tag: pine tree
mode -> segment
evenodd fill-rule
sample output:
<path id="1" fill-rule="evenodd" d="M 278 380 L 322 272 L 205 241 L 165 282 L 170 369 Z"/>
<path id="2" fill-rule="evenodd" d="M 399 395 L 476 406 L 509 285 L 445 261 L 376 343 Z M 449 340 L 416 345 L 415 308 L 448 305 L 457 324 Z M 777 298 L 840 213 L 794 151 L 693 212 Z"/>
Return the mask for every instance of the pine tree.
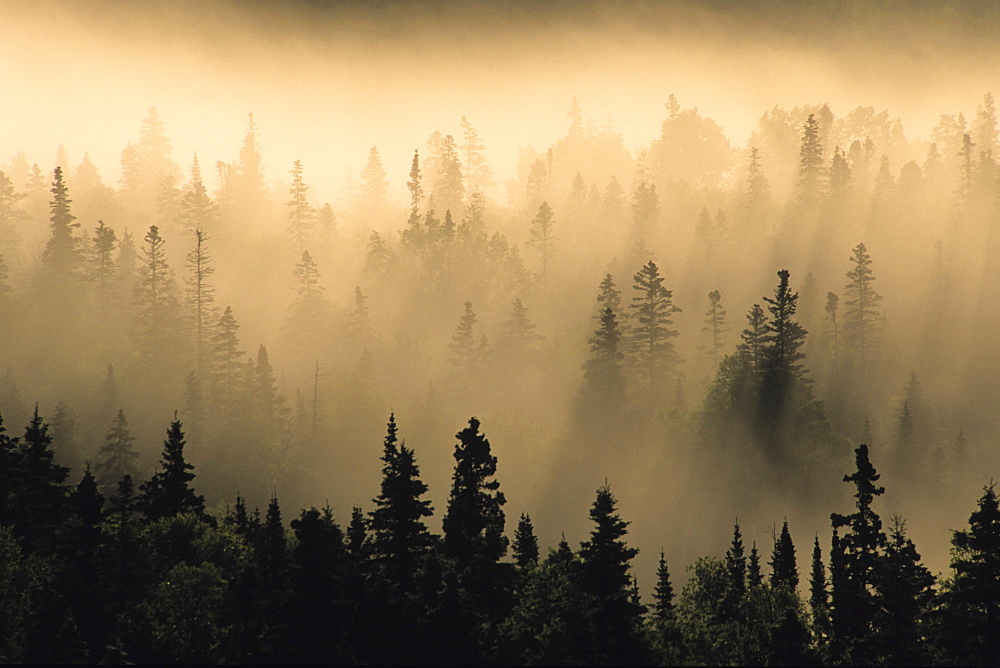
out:
<path id="1" fill-rule="evenodd" d="M 705 325 L 701 330 L 710 334 L 711 340 L 707 354 L 712 360 L 714 368 L 718 366 L 723 345 L 722 335 L 727 331 L 726 311 L 721 305 L 721 293 L 717 290 L 713 290 L 708 295 L 710 307 L 706 314 Z"/>
<path id="2" fill-rule="evenodd" d="M 531 223 L 529 240 L 525 245 L 530 248 L 536 248 L 541 256 L 541 276 L 546 275 L 549 260 L 555 239 L 553 231 L 554 225 L 554 216 L 551 208 L 546 201 L 542 201 L 534 218 Z"/>
<path id="3" fill-rule="evenodd" d="M 600 321 L 602 319 L 605 309 L 610 308 L 614 311 L 616 315 L 620 315 L 621 303 L 621 291 L 617 289 L 612 274 L 608 273 L 603 279 L 599 287 L 599 293 L 597 298 L 598 306 L 598 310 L 594 318 Z"/>
<path id="4" fill-rule="evenodd" d="M 212 389 L 212 403 L 220 409 L 224 424 L 231 424 L 236 417 L 235 413 L 240 376 L 244 354 L 240 349 L 237 333 L 239 325 L 228 305 L 214 325 L 211 343 L 209 377 Z"/>
<path id="5" fill-rule="evenodd" d="M 763 579 L 761 567 L 760 554 L 756 547 L 756 543 L 754 540 L 747 563 L 747 584 L 749 589 L 754 589 L 759 587 L 763 584 Z"/>
<path id="6" fill-rule="evenodd" d="M 522 513 L 515 531 L 512 551 L 515 563 L 520 569 L 531 569 L 538 565 L 539 555 L 538 543 L 530 517 L 526 514 Z"/>
<path id="7" fill-rule="evenodd" d="M 119 409 L 113 422 L 111 431 L 107 435 L 105 444 L 101 447 L 95 467 L 95 476 L 100 492 L 107 498 L 114 498 L 119 483 L 126 474 L 135 478 L 138 474 L 136 463 L 140 454 L 134 450 L 132 444 L 134 440 L 129 430 L 127 421 L 123 410 Z"/>
<path id="8" fill-rule="evenodd" d="M 423 198 L 423 190 L 421 184 L 421 176 L 419 158 L 419 151 L 415 150 L 409 174 L 410 178 L 407 185 L 410 195 L 410 219 L 411 223 L 418 220 L 419 211 Z"/>
<path id="9" fill-rule="evenodd" d="M 846 343 L 853 354 L 860 374 L 864 374 L 870 362 L 876 343 L 882 320 L 877 306 L 882 297 L 874 289 L 871 283 L 875 280 L 871 265 L 871 259 L 863 243 L 859 243 L 853 250 L 852 261 L 854 268 L 846 274 L 850 282 L 845 286 L 847 307 L 844 326 Z"/>
<path id="10" fill-rule="evenodd" d="M 633 288 L 638 294 L 634 295 L 630 306 L 635 324 L 630 330 L 631 347 L 636 359 L 640 377 L 645 383 L 656 388 L 663 387 L 667 378 L 672 378 L 680 361 L 670 340 L 679 334 L 673 328 L 672 314 L 682 311 L 672 303 L 672 292 L 663 287 L 663 279 L 655 262 L 650 260 L 635 274 Z"/>
<path id="11" fill-rule="evenodd" d="M 779 537 L 775 541 L 774 548 L 769 564 L 772 569 L 770 584 L 773 588 L 784 587 L 793 592 L 797 589 L 799 579 L 796 562 L 795 550 L 788 527 L 788 522 L 784 521 Z"/>
<path id="12" fill-rule="evenodd" d="M 769 195 L 769 185 L 760 163 L 759 150 L 755 147 L 751 147 L 750 160 L 748 170 L 746 186 L 747 200 L 746 206 L 748 218 L 752 225 L 759 229 L 763 222 Z"/>
<path id="13" fill-rule="evenodd" d="M 308 200 L 309 187 L 305 183 L 303 177 L 303 168 L 300 160 L 296 160 L 290 173 L 292 177 L 292 185 L 290 189 L 291 199 L 285 203 L 288 210 L 288 233 L 296 248 L 304 249 L 312 243 L 315 235 L 316 217 L 316 212 Z"/>
<path id="14" fill-rule="evenodd" d="M 368 540 L 367 527 L 368 529 L 368 522 L 360 506 L 355 505 L 352 509 L 352 516 L 346 532 L 347 546 L 348 551 L 357 564 L 363 564 L 367 556 Z"/>
<path id="15" fill-rule="evenodd" d="M 298 281 L 298 285 L 295 290 L 299 296 L 300 301 L 304 303 L 314 302 L 322 299 L 322 294 L 325 288 L 320 283 L 320 275 L 317 266 L 308 251 L 303 251 L 300 261 L 296 265 L 293 275 Z"/>
<path id="16" fill-rule="evenodd" d="M 13 490 L 7 492 L 9 498 L 7 502 L 14 511 L 13 529 L 22 539 L 22 544 L 27 551 L 45 554 L 55 548 L 58 537 L 58 527 L 64 521 L 69 490 L 64 484 L 70 470 L 56 463 L 48 427 L 39 414 L 37 403 L 34 412 L 15 451 L 13 470 Z"/>
<path id="17" fill-rule="evenodd" d="M 50 275 L 62 279 L 74 277 L 81 268 L 82 258 L 80 247 L 80 240 L 74 231 L 80 226 L 70 209 L 71 200 L 68 195 L 68 189 L 64 181 L 62 168 L 57 166 L 54 171 L 54 179 L 51 190 L 52 196 L 50 203 L 50 223 L 51 235 L 43 252 L 42 261 Z"/>
<path id="18" fill-rule="evenodd" d="M 480 421 L 472 417 L 468 426 L 455 436 L 459 441 L 455 448 L 454 457 L 456 462 L 446 514 L 443 519 L 444 547 L 447 554 L 454 559 L 460 568 L 479 567 L 497 562 L 507 552 L 508 540 L 504 535 L 505 516 L 503 510 L 506 500 L 503 493 L 499 491 L 499 481 L 495 480 L 497 459 L 492 455 L 489 440 L 479 431 Z"/>
<path id="19" fill-rule="evenodd" d="M 450 210 L 459 211 L 462 205 L 465 194 L 464 180 L 457 146 L 452 135 L 446 135 L 440 143 L 439 151 L 435 156 L 436 170 L 428 170 L 432 174 L 436 173 L 433 183 L 433 197 L 438 207 L 443 210 Z"/>
<path id="20" fill-rule="evenodd" d="M 173 517 L 181 513 L 192 513 L 204 519 L 205 502 L 203 497 L 195 493 L 190 484 L 196 475 L 192 472 L 195 467 L 185 460 L 183 451 L 186 443 L 181 423 L 176 414 L 169 428 L 161 457 L 161 471 L 154 474 L 150 480 L 140 486 L 143 496 L 141 503 L 146 516 L 152 520 Z"/>
<path id="21" fill-rule="evenodd" d="M 406 587 L 412 585 L 414 573 L 433 541 L 424 523 L 424 518 L 432 516 L 431 501 L 420 498 L 428 491 L 427 485 L 421 481 L 413 450 L 398 442 L 398 431 L 394 416 L 390 413 L 382 456 L 382 478 L 379 496 L 374 499 L 375 509 L 370 513 L 371 549 L 374 562 L 389 582 Z"/>

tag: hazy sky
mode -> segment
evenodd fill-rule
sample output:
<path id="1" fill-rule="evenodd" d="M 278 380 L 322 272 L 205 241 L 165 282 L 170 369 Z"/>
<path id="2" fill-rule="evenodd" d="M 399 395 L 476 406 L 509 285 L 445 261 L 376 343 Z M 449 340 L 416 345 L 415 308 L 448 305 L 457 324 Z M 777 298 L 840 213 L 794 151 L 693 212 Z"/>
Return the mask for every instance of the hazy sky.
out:
<path id="1" fill-rule="evenodd" d="M 983 93 L 1000 81 L 1000 60 L 982 22 L 969 17 L 980 3 L 961 3 L 958 10 L 925 10 L 912 15 L 894 7 L 896 3 L 816 3 L 807 11 L 795 3 L 568 3 L 383 3 L 261 2 L 230 3 L 30 2 L 0 0 L 0 68 L 4 73 L 3 100 L 0 104 L 0 162 L 22 148 L 46 170 L 63 142 L 74 166 L 87 149 L 108 182 L 117 180 L 120 149 L 138 134 L 140 120 L 151 105 L 158 108 L 183 168 L 197 149 L 205 166 L 235 159 L 250 110 L 260 126 L 268 178 L 285 178 L 293 160 L 302 158 L 308 178 L 323 199 L 333 198 L 348 166 L 360 171 L 371 145 L 378 145 L 394 189 L 400 193 L 412 154 L 435 129 L 458 135 L 460 116 L 466 115 L 485 140 L 490 161 L 501 180 L 512 176 L 518 148 L 530 144 L 540 149 L 565 132 L 571 98 L 579 97 L 586 115 L 602 125 L 610 114 L 632 150 L 657 137 L 668 94 L 720 122 L 736 145 L 744 146 L 756 116 L 771 106 L 830 102 L 836 115 L 868 103 L 902 117 L 908 133 L 926 136 L 940 112 L 973 112 Z"/>

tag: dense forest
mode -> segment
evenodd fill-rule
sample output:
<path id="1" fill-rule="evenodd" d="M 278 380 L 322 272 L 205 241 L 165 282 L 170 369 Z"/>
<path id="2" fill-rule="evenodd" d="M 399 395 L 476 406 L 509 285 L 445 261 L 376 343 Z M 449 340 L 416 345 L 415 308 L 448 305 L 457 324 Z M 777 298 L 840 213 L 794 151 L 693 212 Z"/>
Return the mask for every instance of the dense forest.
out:
<path id="1" fill-rule="evenodd" d="M 993 478 L 1000 472 L 1000 124 L 992 92 L 921 98 L 901 113 L 834 88 L 822 67 L 795 80 L 830 84 L 829 101 L 774 104 L 717 121 L 690 91 L 703 91 L 678 73 L 676 92 L 622 78 L 645 94 L 664 91 L 622 125 L 607 113 L 613 94 L 538 92 L 527 77 L 508 96 L 466 107 L 406 94 L 457 89 L 453 77 L 507 71 L 483 64 L 500 42 L 538 47 L 528 60 L 542 68 L 592 47 L 579 66 L 614 91 L 594 60 L 614 52 L 596 18 L 605 4 L 588 2 L 579 13 L 525 3 L 490 11 L 473 3 L 393 5 L 291 3 L 298 13 L 218 3 L 203 16 L 163 10 L 162 25 L 182 31 L 172 40 L 134 28 L 179 63 L 175 46 L 228 19 L 263 54 L 281 52 L 282 87 L 271 88 L 259 60 L 197 50 L 206 78 L 218 77 L 185 117 L 168 94 L 147 91 L 127 126 L 67 109 L 42 135 L 5 131 L 0 113 L 0 659 L 8 661 L 487 663 L 994 664 L 1000 661 L 1000 513 Z M 398 94 L 376 111 L 336 98 L 364 121 L 299 136 L 287 129 L 302 122 L 303 82 L 330 53 L 331 78 L 349 63 Z M 731 37 L 739 20 L 828 27 L 834 43 L 856 45 L 895 14 L 856 7 L 857 34 L 829 7 L 778 17 L 780 3 L 757 2 L 762 19 L 705 4 L 726 20 L 712 28 L 678 5 L 679 24 Z M 1000 15 L 915 9 L 909 45 L 921 35 L 963 36 L 977 55 L 982 25 L 1000 25 Z M 76 7 L 43 38 L 59 55 L 118 14 Z M 649 19 L 644 31 L 611 13 L 619 34 L 635 36 L 634 53 L 649 55 L 668 10 L 636 2 L 634 17 Z M 263 114 L 240 108 L 219 124 L 217 99 L 251 81 L 281 95 L 250 95 Z M 0 49 L 15 89 L 42 61 Z M 454 31 L 455 44 L 424 53 L 429 22 Z M 378 67 L 386 63 L 424 68 L 404 85 Z M 43 89 L 12 98 L 45 118 Z M 359 33 L 339 53 L 317 35 Z M 26 44 L 34 16 L 12 29 L 12 49 Z M 477 16 L 498 34 L 475 47 Z M 196 67 L 184 71 L 187 96 L 201 90 Z M 562 25 L 544 51 L 538 26 Z M 309 90 L 318 115 L 325 108 L 320 84 Z M 887 46 L 881 64 L 901 71 Z M 405 123 L 387 108 L 411 107 Z"/>

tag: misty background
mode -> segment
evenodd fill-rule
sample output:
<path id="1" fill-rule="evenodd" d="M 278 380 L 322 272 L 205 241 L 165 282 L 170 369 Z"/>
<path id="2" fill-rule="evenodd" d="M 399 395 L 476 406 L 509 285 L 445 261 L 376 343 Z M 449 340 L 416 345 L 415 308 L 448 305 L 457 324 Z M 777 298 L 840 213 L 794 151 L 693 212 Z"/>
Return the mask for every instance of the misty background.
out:
<path id="1" fill-rule="evenodd" d="M 2 325 L 0 411 L 10 432 L 25 424 L 35 401 L 50 420 L 62 409 L 61 461 L 75 468 L 97 456 L 119 407 L 128 417 L 143 474 L 151 470 L 174 409 L 185 423 L 201 490 L 214 505 L 242 493 L 261 506 L 273 490 L 291 508 L 328 501 L 342 517 L 357 503 L 366 509 L 378 489 L 380 444 L 390 410 L 417 456 L 436 511 L 445 508 L 455 434 L 475 414 L 493 445 L 510 518 L 530 511 L 543 545 L 583 539 L 593 492 L 607 478 L 630 522 L 640 585 L 651 583 L 659 548 L 677 565 L 724 549 L 737 509 L 746 541 L 765 545 L 785 517 L 799 540 L 828 531 L 829 510 L 849 506 L 850 444 L 868 440 L 888 493 L 881 514 L 902 513 L 931 570 L 945 568 L 948 531 L 967 515 L 969 500 L 997 468 L 996 325 L 997 127 L 991 99 L 1000 64 L 989 28 L 998 10 L 986 3 L 783 3 L 512 3 L 172 3 L 1 3 L 0 59 L 5 75 L 0 117 L 0 164 L 13 193 L 0 195 L 0 252 L 9 270 Z M 828 459 L 819 464 L 791 455 L 774 460 L 755 436 L 715 433 L 710 396 L 721 357 L 734 352 L 749 308 L 774 292 L 777 270 L 790 270 L 813 393 L 824 402 Z M 599 284 L 609 272 L 622 294 L 621 323 L 627 324 L 634 275 L 652 258 L 672 293 L 677 364 L 667 385 L 644 385 L 639 366 L 631 366 L 624 408 L 604 411 L 585 403 L 584 365 L 597 323 Z M 213 333 L 204 406 L 193 405 L 190 377 L 199 366 L 190 328 L 189 263 L 195 218 L 182 200 L 195 190 L 192 163 L 196 151 L 209 207 L 199 213 L 214 267 L 212 328 L 231 306 L 236 342 Z M 842 363 L 827 293 L 838 295 L 845 315 L 852 249 L 864 242 L 880 294 L 878 336 L 865 365 Z M 144 238 L 153 224 L 161 235 L 176 305 L 171 336 L 147 339 L 141 297 Z M 78 283 L 54 282 L 44 253 L 49 241 L 53 171 L 64 172 L 82 253 Z M 279 395 L 263 430 L 233 393 L 263 376 L 262 345 Z M 113 299 L 98 299 L 93 238 L 99 220 L 116 231 Z M 822 164 L 815 192 L 803 194 L 802 135 L 810 114 L 817 122 Z M 484 354 L 468 367 L 452 347 L 468 300 L 477 318 L 472 331 Z M 711 351 L 705 319 L 715 289 L 727 314 L 720 347 Z M 542 200 L 553 209 L 551 248 L 531 236 Z M 519 300 L 540 338 L 513 336 L 513 300 Z M 414 150 L 422 169 L 415 227 L 410 224 Z M 303 250 L 310 254 L 323 292 L 305 290 Z M 751 148 L 756 148 L 766 188 L 752 190 Z M 460 175 L 444 170 L 448 135 L 453 136 Z M 126 233 L 133 237 L 135 274 L 122 272 Z M 465 145 L 489 168 L 473 173 Z M 839 150 L 849 178 L 833 179 Z M 302 161 L 297 201 L 294 162 Z"/>

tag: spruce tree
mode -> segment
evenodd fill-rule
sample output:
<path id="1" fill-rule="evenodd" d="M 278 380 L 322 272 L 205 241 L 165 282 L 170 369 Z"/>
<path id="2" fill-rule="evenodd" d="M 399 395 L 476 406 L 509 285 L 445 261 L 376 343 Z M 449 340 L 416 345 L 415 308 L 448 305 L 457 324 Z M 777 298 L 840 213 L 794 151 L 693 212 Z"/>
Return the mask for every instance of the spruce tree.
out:
<path id="1" fill-rule="evenodd" d="M 546 276 L 548 263 L 552 253 L 555 236 L 553 231 L 554 225 L 554 215 L 552 209 L 546 201 L 542 201 L 535 216 L 531 222 L 529 239 L 525 245 L 530 248 L 536 248 L 541 256 L 541 276 Z"/>
<path id="2" fill-rule="evenodd" d="M 119 483 L 126 474 L 134 479 L 138 474 L 136 463 L 140 454 L 134 450 L 132 444 L 134 440 L 130 433 L 124 411 L 119 409 L 113 421 L 112 428 L 106 438 L 106 442 L 100 449 L 95 467 L 95 476 L 100 492 L 107 498 L 114 498 Z"/>
<path id="3" fill-rule="evenodd" d="M 769 563 L 772 569 L 770 584 L 772 588 L 785 587 L 790 591 L 796 591 L 799 581 L 794 546 L 790 534 L 787 520 L 783 524 L 779 537 L 775 541 L 771 559 Z"/>
<path id="4" fill-rule="evenodd" d="M 76 235 L 76 229 L 80 227 L 80 223 L 74 222 L 77 218 L 71 213 L 68 189 L 64 180 L 62 168 L 57 166 L 54 171 L 54 179 L 51 190 L 52 196 L 50 203 L 50 225 L 51 235 L 43 252 L 42 261 L 51 276 L 63 279 L 75 276 L 81 268 L 82 256 L 80 248 L 80 240 Z"/>
<path id="5" fill-rule="evenodd" d="M 1000 501 L 993 484 L 984 488 L 984 493 L 978 500 L 976 510 L 970 515 L 967 528 L 953 532 L 951 566 L 954 573 L 942 592 L 946 626 L 943 630 L 943 643 L 950 651 L 946 661 L 975 665 L 991 666 L 1000 664 Z"/>
<path id="6" fill-rule="evenodd" d="M 512 551 L 515 563 L 521 569 L 530 569 L 538 565 L 539 555 L 538 544 L 530 517 L 523 512 L 519 519 L 512 545 Z"/>
<path id="7" fill-rule="evenodd" d="M 710 342 L 707 348 L 707 356 L 712 360 L 714 368 L 718 366 L 723 345 L 722 335 L 727 331 L 726 311 L 721 305 L 721 293 L 717 290 L 713 290 L 708 295 L 710 309 L 705 314 L 703 332 L 707 332 L 710 337 Z"/>
<path id="8" fill-rule="evenodd" d="M 452 353 L 449 360 L 466 380 L 472 380 L 479 366 L 479 360 L 474 329 L 477 317 L 470 301 L 465 301 L 464 306 L 464 312 L 448 346 Z"/>
<path id="9" fill-rule="evenodd" d="M 622 365 L 624 354 L 618 350 L 622 335 L 615 310 L 610 306 L 606 306 L 601 314 L 599 327 L 589 339 L 591 357 L 582 364 L 587 391 L 596 396 L 601 396 L 612 403 L 619 402 L 623 399 L 625 387 Z"/>
<path id="10" fill-rule="evenodd" d="M 756 543 L 754 540 L 747 563 L 747 584 L 749 589 L 754 589 L 759 587 L 763 584 L 763 579 L 761 567 L 760 554 L 756 547 Z"/>
<path id="11" fill-rule="evenodd" d="M 923 564 L 913 542 L 906 535 L 905 523 L 900 517 L 894 517 L 876 579 L 878 611 L 874 620 L 880 663 L 887 665 L 927 665 L 931 657 L 926 640 L 929 625 L 925 622 L 934 596 L 933 586 L 936 579 Z"/>
<path id="12" fill-rule="evenodd" d="M 70 469 L 56 464 L 48 425 L 43 421 L 36 405 L 34 412 L 15 451 L 12 469 L 13 494 L 8 490 L 10 507 L 13 511 L 13 529 L 22 539 L 22 544 L 28 552 L 35 551 L 44 554 L 55 547 L 58 538 L 57 531 L 66 516 L 69 489 L 65 484 Z"/>
<path id="13" fill-rule="evenodd" d="M 366 166 L 361 172 L 361 180 L 360 193 L 362 206 L 372 210 L 385 205 L 388 191 L 387 174 L 383 166 L 376 147 L 372 146 L 370 150 Z"/>
<path id="14" fill-rule="evenodd" d="M 166 257 L 164 239 L 160 236 L 158 226 L 152 225 L 143 239 L 146 243 L 142 250 L 142 264 L 139 281 L 135 288 L 136 320 L 136 335 L 142 351 L 147 358 L 163 359 L 173 351 L 171 348 L 177 334 L 178 318 L 178 305 L 174 291 L 174 283 Z"/>
<path id="15" fill-rule="evenodd" d="M 90 260 L 90 278 L 95 285 L 98 310 L 103 314 L 107 314 L 112 302 L 113 293 L 113 282 L 117 267 L 113 254 L 116 247 L 117 239 L 114 229 L 106 225 L 103 221 L 99 220 L 93 234 L 89 256 Z"/>
<path id="16" fill-rule="evenodd" d="M 725 559 L 727 574 L 727 581 L 724 605 L 726 614 L 729 619 L 736 619 L 739 614 L 742 601 L 747 589 L 747 563 L 742 538 L 738 521 L 734 526 L 733 537 L 730 547 L 727 551 Z"/>
<path id="17" fill-rule="evenodd" d="M 169 428 L 161 457 L 161 470 L 153 475 L 151 479 L 141 485 L 143 510 L 146 516 L 153 520 L 173 517 L 182 513 L 192 513 L 204 519 L 205 502 L 203 497 L 195 493 L 190 484 L 196 475 L 192 472 L 195 467 L 184 459 L 185 439 L 181 424 L 176 414 Z"/>
<path id="18" fill-rule="evenodd" d="M 485 147 L 478 133 L 465 116 L 461 116 L 461 123 L 463 134 L 463 143 L 460 148 L 462 153 L 465 182 L 465 192 L 469 195 L 483 191 L 492 184 L 492 172 L 487 164 L 484 153 Z"/>
<path id="19" fill-rule="evenodd" d="M 456 462 L 446 514 L 443 519 L 444 545 L 446 552 L 463 568 L 479 564 L 495 563 L 507 552 L 508 540 L 504 534 L 505 517 L 503 507 L 506 502 L 504 494 L 499 491 L 499 481 L 495 480 L 497 460 L 492 454 L 489 440 L 479 431 L 480 421 L 472 416 L 468 426 L 455 436 L 459 441 L 455 448 L 454 457 Z"/>
<path id="20" fill-rule="evenodd" d="M 200 226 L 194 229 L 194 240 L 187 254 L 186 261 L 189 274 L 185 279 L 185 289 L 189 311 L 189 321 L 193 330 L 196 370 L 200 378 L 204 378 L 207 370 L 212 329 L 215 313 L 215 290 L 210 281 L 215 270 L 207 248 L 208 236 Z"/>
<path id="21" fill-rule="evenodd" d="M 621 305 L 621 291 L 617 289 L 612 274 L 608 273 L 604 277 L 599 287 L 599 293 L 597 298 L 598 310 L 594 317 L 598 320 L 602 319 L 605 309 L 610 308 L 618 315 L 620 315 Z"/>
<path id="22" fill-rule="evenodd" d="M 737 345 L 737 352 L 746 359 L 754 373 L 758 374 L 763 372 L 767 330 L 766 317 L 763 310 L 759 304 L 754 304 L 747 315 L 748 326 L 740 333 L 741 343 Z"/>
<path id="23" fill-rule="evenodd" d="M 831 630 L 830 621 L 829 592 L 827 586 L 826 569 L 822 560 L 822 553 L 817 535 L 814 539 L 810 577 L 810 596 L 809 601 L 814 633 L 817 642 L 822 644 L 828 642 Z"/>
<path id="24" fill-rule="evenodd" d="M 834 640 L 841 652 L 848 652 L 852 661 L 870 663 L 876 659 L 873 627 L 877 606 L 875 591 L 877 575 L 886 541 L 879 516 L 872 508 L 874 498 L 884 493 L 884 488 L 877 485 L 880 476 L 869 461 L 867 445 L 862 444 L 855 450 L 856 472 L 844 476 L 844 481 L 855 485 L 856 512 L 849 515 L 830 514 L 835 533 L 835 544 L 831 551 L 832 601 Z M 843 536 L 838 536 L 836 532 L 840 527 L 849 529 Z"/>
<path id="25" fill-rule="evenodd" d="M 656 580 L 653 596 L 655 602 L 653 608 L 654 619 L 661 624 L 672 621 L 675 615 L 674 596 L 674 590 L 670 578 L 669 572 L 664 553 L 661 551 L 657 569 Z"/>
<path id="26" fill-rule="evenodd" d="M 419 476 L 419 470 L 413 451 L 398 441 L 398 432 L 394 415 L 390 414 L 383 446 L 381 492 L 374 500 L 375 508 L 370 515 L 371 549 L 374 562 L 389 582 L 406 588 L 412 585 L 414 573 L 433 541 L 424 523 L 424 518 L 431 516 L 433 512 L 430 501 L 422 498 L 428 489 Z"/>
<path id="27" fill-rule="evenodd" d="M 300 160 L 296 160 L 290 173 L 292 177 L 292 185 L 289 191 L 292 198 L 285 203 L 288 209 L 288 233 L 295 247 L 303 250 L 313 242 L 315 233 L 316 213 L 308 198 L 309 186 L 305 184 L 303 177 L 303 168 Z"/>
<path id="28" fill-rule="evenodd" d="M 874 289 L 872 284 L 875 279 L 871 266 L 872 262 L 864 243 L 859 243 L 853 250 L 851 260 L 855 267 L 845 274 L 850 281 L 845 287 L 846 294 L 845 303 L 847 307 L 844 320 L 845 342 L 853 354 L 858 373 L 865 377 L 876 343 L 878 334 L 881 328 L 881 315 L 878 308 L 881 297 Z"/>
<path id="29" fill-rule="evenodd" d="M 582 542 L 580 550 L 581 570 L 581 586 L 593 599 L 592 608 L 589 612 L 594 628 L 600 630 L 592 640 L 594 661 L 601 664 L 636 661 L 640 656 L 640 648 L 637 636 L 640 625 L 643 608 L 635 603 L 630 593 L 634 582 L 630 572 L 630 562 L 639 553 L 636 548 L 629 547 L 625 540 L 629 523 L 617 514 L 617 501 L 606 482 L 597 492 L 595 501 L 590 511 L 590 517 L 594 524 L 589 540 Z"/>
<path id="30" fill-rule="evenodd" d="M 635 274 L 633 288 L 636 292 L 629 306 L 635 323 L 630 330 L 631 347 L 636 359 L 639 375 L 643 382 L 655 388 L 664 388 L 666 380 L 673 377 L 679 360 L 671 340 L 679 334 L 673 327 L 672 315 L 682 310 L 672 303 L 672 292 L 663 287 L 663 279 L 655 262 L 650 260 Z"/>
<path id="31" fill-rule="evenodd" d="M 799 165 L 798 195 L 800 203 L 804 206 L 810 206 L 816 202 L 821 186 L 823 159 L 823 147 L 821 142 L 819 122 L 814 114 L 810 114 L 803 128 L 803 132 L 800 146 Z"/>
<path id="32" fill-rule="evenodd" d="M 533 345 L 546 337 L 536 333 L 536 325 L 527 317 L 527 308 L 522 304 L 521 299 L 517 297 L 513 302 L 509 319 L 502 323 L 503 328 L 500 340 L 500 347 L 506 357 L 517 363 L 523 363 L 538 356 L 538 351 Z"/>

